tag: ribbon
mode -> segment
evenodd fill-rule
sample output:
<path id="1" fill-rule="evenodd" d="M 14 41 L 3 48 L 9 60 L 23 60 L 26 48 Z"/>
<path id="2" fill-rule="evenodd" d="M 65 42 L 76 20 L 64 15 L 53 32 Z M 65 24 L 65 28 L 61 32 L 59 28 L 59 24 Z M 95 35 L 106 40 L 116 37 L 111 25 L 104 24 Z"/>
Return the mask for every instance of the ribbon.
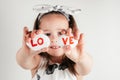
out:
<path id="1" fill-rule="evenodd" d="M 49 74 L 47 75 L 52 74 L 53 74 L 55 69 L 58 68 L 58 70 L 66 70 L 64 69 L 68 68 L 68 66 L 64 64 L 60 64 L 59 66 L 56 64 L 51 64 L 53 65 L 48 65 L 47 69 L 46 70 L 46 74 Z"/>
<path id="2" fill-rule="evenodd" d="M 54 6 L 46 4 L 37 4 L 39 5 L 35 5 L 33 8 L 33 12 L 34 11 L 38 13 L 42 13 L 41 14 L 47 13 L 51 11 L 58 11 L 62 13 L 64 15 L 65 15 L 68 20 L 69 20 L 69 14 L 73 15 L 74 14 L 78 13 L 82 10 L 81 9 L 77 9 L 68 7 L 67 6 L 59 5 L 54 5 Z M 39 19 L 40 19 L 40 18 L 39 17 Z"/>

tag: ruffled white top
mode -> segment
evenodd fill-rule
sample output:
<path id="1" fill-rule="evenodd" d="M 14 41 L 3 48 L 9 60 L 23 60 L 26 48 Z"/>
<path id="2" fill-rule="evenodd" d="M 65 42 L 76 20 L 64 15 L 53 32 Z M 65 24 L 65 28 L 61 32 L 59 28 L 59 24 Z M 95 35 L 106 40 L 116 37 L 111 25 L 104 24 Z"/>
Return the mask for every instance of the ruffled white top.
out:
<path id="1" fill-rule="evenodd" d="M 40 67 L 35 75 L 32 79 L 33 80 L 77 80 L 76 76 L 70 73 L 67 67 L 65 70 L 59 70 L 57 67 L 54 71 L 53 74 L 48 74 L 50 75 L 46 74 L 46 68 L 44 68 Z M 57 65 L 59 66 L 58 62 Z"/>

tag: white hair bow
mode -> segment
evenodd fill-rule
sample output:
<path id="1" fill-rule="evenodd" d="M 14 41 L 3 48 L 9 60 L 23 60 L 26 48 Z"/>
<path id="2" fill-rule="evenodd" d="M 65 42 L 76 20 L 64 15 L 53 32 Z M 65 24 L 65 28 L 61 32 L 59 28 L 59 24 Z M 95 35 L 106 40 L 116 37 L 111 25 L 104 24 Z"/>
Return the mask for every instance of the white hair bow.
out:
<path id="1" fill-rule="evenodd" d="M 77 13 L 81 11 L 81 9 L 76 9 L 65 6 L 59 5 L 51 6 L 53 5 L 43 4 L 37 4 L 39 5 L 35 5 L 33 8 L 33 12 L 34 10 L 35 12 L 43 14 L 51 11 L 58 11 L 65 15 L 66 17 L 66 18 L 70 19 L 68 18 L 69 16 L 70 13 L 72 15 Z"/>
<path id="2" fill-rule="evenodd" d="M 51 11 L 59 11 L 69 14 L 73 14 L 81 11 L 81 9 L 76 9 L 65 6 L 59 5 L 51 6 L 53 5 L 43 4 L 37 4 L 39 5 L 35 5 L 33 8 L 34 11 L 41 13 L 45 13 Z"/>

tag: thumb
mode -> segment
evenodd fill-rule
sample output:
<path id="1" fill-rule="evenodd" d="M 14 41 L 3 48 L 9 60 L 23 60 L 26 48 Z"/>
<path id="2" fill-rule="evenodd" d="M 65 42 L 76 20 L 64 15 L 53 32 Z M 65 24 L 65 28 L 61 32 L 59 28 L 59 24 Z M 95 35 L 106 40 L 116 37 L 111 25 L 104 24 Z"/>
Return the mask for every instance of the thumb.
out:
<path id="1" fill-rule="evenodd" d="M 26 27 L 24 27 L 23 30 L 23 42 L 22 40 L 23 44 L 24 46 L 26 44 L 26 40 L 28 32 L 28 28 Z"/>

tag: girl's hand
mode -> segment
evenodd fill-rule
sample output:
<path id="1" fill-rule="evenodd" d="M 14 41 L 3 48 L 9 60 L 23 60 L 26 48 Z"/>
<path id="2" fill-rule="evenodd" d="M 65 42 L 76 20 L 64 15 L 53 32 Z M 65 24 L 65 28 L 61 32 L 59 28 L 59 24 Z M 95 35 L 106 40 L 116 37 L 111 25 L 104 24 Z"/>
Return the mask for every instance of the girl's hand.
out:
<path id="1" fill-rule="evenodd" d="M 46 52 L 47 50 L 47 48 L 44 48 L 40 50 L 34 51 L 29 48 L 26 44 L 26 42 L 28 42 L 32 39 L 38 34 L 40 34 L 44 32 L 41 30 L 37 30 L 29 31 L 27 27 L 24 27 L 23 32 L 23 37 L 22 48 L 25 53 L 29 55 L 33 54 L 36 55 L 34 54 L 39 54 L 41 52 Z"/>
<path id="2" fill-rule="evenodd" d="M 36 34 L 41 33 L 43 32 L 41 30 L 37 30 L 29 31 L 27 27 L 24 27 L 23 32 L 23 37 L 22 46 L 18 51 L 16 57 L 18 64 L 22 67 L 26 69 L 30 69 L 30 70 L 34 69 L 39 65 L 41 58 L 39 55 L 36 54 L 38 54 L 45 51 L 46 49 L 45 48 L 41 50 L 35 51 L 31 50 L 27 45 L 26 42 L 27 42 L 35 37 Z"/>
<path id="3" fill-rule="evenodd" d="M 73 32 L 75 33 L 73 34 L 75 39 L 79 40 L 78 41 L 78 43 L 75 48 L 71 48 L 70 45 L 68 45 L 64 46 L 65 55 L 73 61 L 76 62 L 78 62 L 84 53 L 83 42 L 83 33 L 79 34 L 81 33 L 77 30 Z M 72 34 L 72 30 L 70 29 L 68 29 L 67 35 L 70 36 Z"/>

